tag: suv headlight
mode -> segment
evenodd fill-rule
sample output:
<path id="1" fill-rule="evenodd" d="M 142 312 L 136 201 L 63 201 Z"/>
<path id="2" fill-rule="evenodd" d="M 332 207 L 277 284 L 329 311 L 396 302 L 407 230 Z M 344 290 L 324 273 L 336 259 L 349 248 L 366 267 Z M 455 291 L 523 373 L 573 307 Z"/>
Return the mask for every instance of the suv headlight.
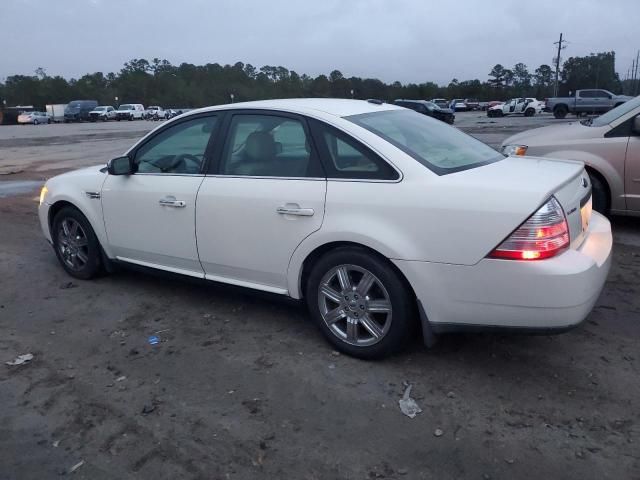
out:
<path id="1" fill-rule="evenodd" d="M 526 155 L 526 154 L 528 147 L 525 145 L 505 145 L 502 149 L 502 153 L 509 156 L 522 156 Z"/>

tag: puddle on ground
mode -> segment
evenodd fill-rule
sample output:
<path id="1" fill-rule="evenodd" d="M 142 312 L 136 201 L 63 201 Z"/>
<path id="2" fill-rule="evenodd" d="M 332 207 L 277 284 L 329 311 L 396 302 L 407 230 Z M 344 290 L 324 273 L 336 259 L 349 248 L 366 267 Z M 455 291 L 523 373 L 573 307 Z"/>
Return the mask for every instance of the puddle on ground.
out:
<path id="1" fill-rule="evenodd" d="M 31 192 L 36 191 L 45 183 L 41 181 L 0 181 L 0 198 L 4 198 L 18 195 Z"/>

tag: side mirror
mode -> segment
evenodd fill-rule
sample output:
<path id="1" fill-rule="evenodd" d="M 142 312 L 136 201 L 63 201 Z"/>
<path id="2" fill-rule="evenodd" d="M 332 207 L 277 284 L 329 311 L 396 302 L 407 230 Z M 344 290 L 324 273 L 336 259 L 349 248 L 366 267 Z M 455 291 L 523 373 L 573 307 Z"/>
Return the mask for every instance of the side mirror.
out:
<path id="1" fill-rule="evenodd" d="M 127 156 L 123 156 L 112 159 L 108 163 L 107 167 L 109 175 L 130 175 L 136 172 L 136 166 L 131 159 Z"/>
<path id="2" fill-rule="evenodd" d="M 633 132 L 640 135 L 640 115 L 637 115 L 634 119 L 632 128 Z"/>

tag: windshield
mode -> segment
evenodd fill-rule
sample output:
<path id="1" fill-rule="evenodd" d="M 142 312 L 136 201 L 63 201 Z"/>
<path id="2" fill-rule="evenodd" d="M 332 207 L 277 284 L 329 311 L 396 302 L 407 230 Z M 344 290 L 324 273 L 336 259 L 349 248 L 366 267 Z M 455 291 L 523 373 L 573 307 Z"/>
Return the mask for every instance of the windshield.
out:
<path id="1" fill-rule="evenodd" d="M 350 116 L 345 118 L 381 137 L 409 155 L 438 175 L 447 174 L 480 166 L 503 159 L 505 156 L 483 143 L 453 127 L 446 125 L 441 122 L 409 110 L 392 110 L 394 111 L 377 112 Z"/>
<path id="2" fill-rule="evenodd" d="M 102 111 L 106 110 L 106 107 L 102 106 L 97 106 L 99 107 L 94 108 L 94 111 Z"/>
<path id="3" fill-rule="evenodd" d="M 593 126 L 598 127 L 604 126 L 611 123 L 622 116 L 630 112 L 636 108 L 640 106 L 640 96 L 626 102 L 602 115 L 596 118 L 592 119 L 589 125 Z"/>
<path id="4" fill-rule="evenodd" d="M 126 104 L 119 106 L 119 110 L 132 110 L 134 109 L 133 105 Z"/>
<path id="5" fill-rule="evenodd" d="M 77 101 L 71 101 L 67 106 L 68 109 L 79 109 L 81 105 L 81 102 Z"/>

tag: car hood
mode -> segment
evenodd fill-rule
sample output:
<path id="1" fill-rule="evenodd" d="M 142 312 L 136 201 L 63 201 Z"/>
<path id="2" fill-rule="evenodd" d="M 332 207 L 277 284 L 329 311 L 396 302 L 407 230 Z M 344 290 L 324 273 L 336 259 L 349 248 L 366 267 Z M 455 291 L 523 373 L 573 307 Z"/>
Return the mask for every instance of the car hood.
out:
<path id="1" fill-rule="evenodd" d="M 508 138 L 502 142 L 502 146 L 509 145 L 519 145 L 534 146 L 551 145 L 559 143 L 565 143 L 569 140 L 589 139 L 596 137 L 602 137 L 611 127 L 607 126 L 601 127 L 596 127 L 583 125 L 578 122 L 572 122 L 565 124 L 548 126 L 525 131 L 514 135 Z"/>
<path id="2" fill-rule="evenodd" d="M 63 192 L 69 189 L 80 189 L 83 191 L 100 191 L 103 183 L 107 176 L 105 165 L 101 165 L 88 167 L 68 172 L 53 177 L 46 182 L 47 187 L 54 198 L 57 193 Z"/>

